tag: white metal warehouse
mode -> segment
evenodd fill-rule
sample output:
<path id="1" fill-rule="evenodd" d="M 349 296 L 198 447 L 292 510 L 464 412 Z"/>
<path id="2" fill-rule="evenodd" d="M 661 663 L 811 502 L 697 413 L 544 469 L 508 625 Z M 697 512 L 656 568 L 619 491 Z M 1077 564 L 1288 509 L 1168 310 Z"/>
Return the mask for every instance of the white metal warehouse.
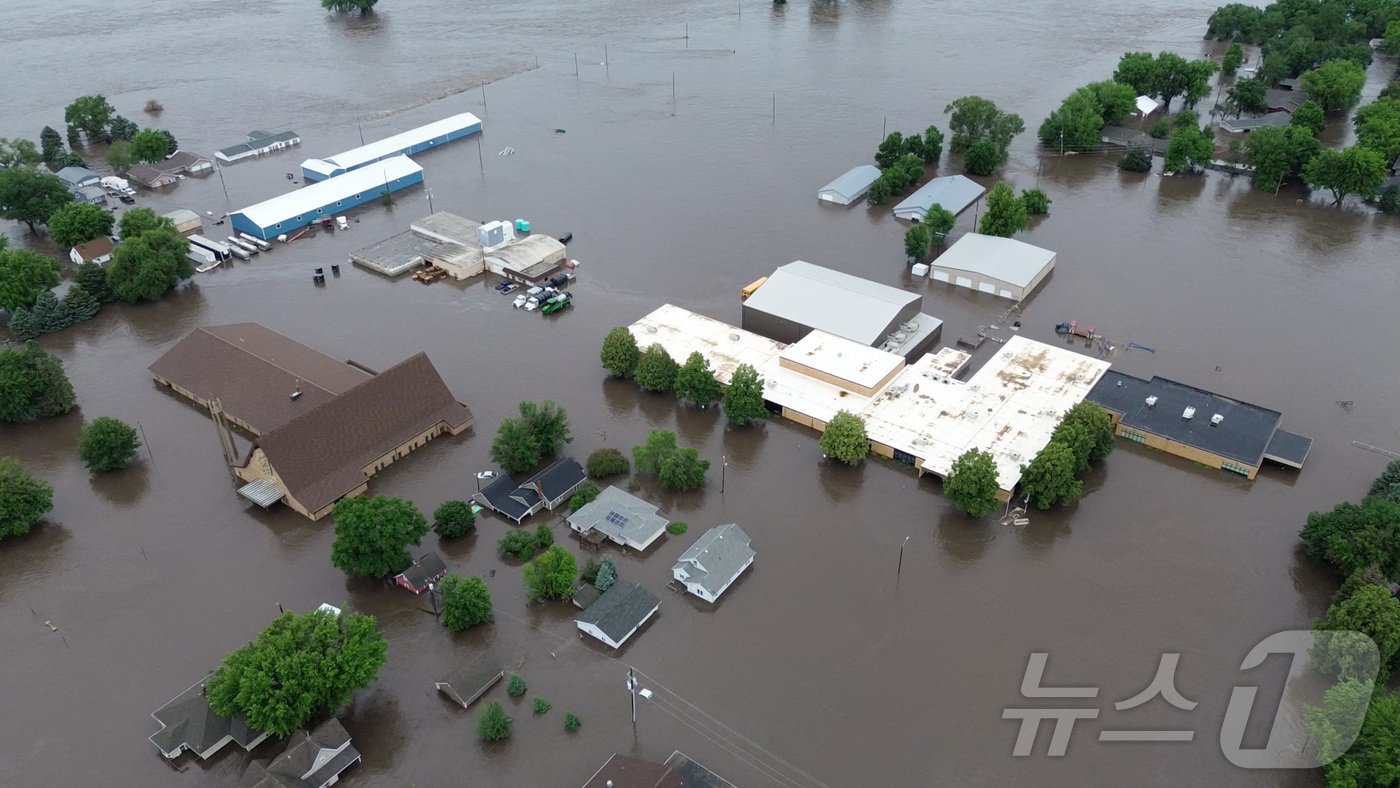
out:
<path id="1" fill-rule="evenodd" d="M 973 233 L 967 233 L 930 264 L 929 277 L 933 280 L 992 294 L 1020 302 L 1034 290 L 1054 268 L 1057 253 L 1012 239 Z"/>
<path id="2" fill-rule="evenodd" d="M 881 171 L 873 165 L 861 165 L 851 169 L 818 191 L 819 200 L 845 205 L 849 205 L 857 201 L 867 193 L 872 185 L 881 176 Z"/>

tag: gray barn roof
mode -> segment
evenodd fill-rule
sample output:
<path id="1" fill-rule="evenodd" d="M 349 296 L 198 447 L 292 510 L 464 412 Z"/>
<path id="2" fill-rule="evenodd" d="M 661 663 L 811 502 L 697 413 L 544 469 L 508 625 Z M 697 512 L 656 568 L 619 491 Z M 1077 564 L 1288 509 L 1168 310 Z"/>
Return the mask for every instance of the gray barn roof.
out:
<path id="1" fill-rule="evenodd" d="M 1056 256 L 1054 252 L 1013 239 L 968 232 L 934 260 L 933 265 L 938 267 L 970 271 L 1024 288 L 1031 284 L 1047 266 L 1052 264 Z"/>
<path id="2" fill-rule="evenodd" d="M 658 507 L 615 486 L 609 486 L 601 492 L 597 498 L 568 517 L 569 523 L 583 532 L 592 529 L 602 532 L 616 541 L 630 542 L 644 547 L 660 536 L 669 521 L 656 513 Z"/>
<path id="3" fill-rule="evenodd" d="M 936 177 L 894 207 L 893 212 L 896 217 L 911 220 L 922 220 L 928 211 L 934 204 L 938 204 L 956 216 L 978 199 L 986 191 L 981 185 L 962 175 Z"/>
<path id="4" fill-rule="evenodd" d="M 889 325 L 907 305 L 922 298 L 917 294 L 802 261 L 796 261 L 777 268 L 767 282 L 744 302 L 744 308 L 763 312 L 871 346 L 883 338 Z"/>
<path id="5" fill-rule="evenodd" d="M 853 201 L 867 192 L 870 187 L 881 175 L 880 169 L 869 164 L 856 166 L 822 188 L 819 192 L 830 192 L 841 197 L 848 202 Z"/>
<path id="6" fill-rule="evenodd" d="M 620 643 L 646 620 L 660 604 L 655 596 L 638 584 L 627 581 L 618 581 L 576 618 L 577 622 L 594 625 L 616 643 Z"/>
<path id="7" fill-rule="evenodd" d="M 1281 420 L 1280 412 L 1236 400 L 1160 377 L 1146 380 L 1109 369 L 1086 398 L 1122 415 L 1122 424 L 1127 427 L 1160 436 L 1252 467 L 1260 464 Z M 1195 409 L 1193 418 L 1182 417 L 1187 406 Z M 1220 425 L 1212 425 L 1212 415 L 1223 415 Z M 1145 400 L 1150 396 L 1158 397 L 1150 407 Z"/>
<path id="8" fill-rule="evenodd" d="M 679 557 L 677 565 L 686 564 L 685 570 L 691 581 L 699 583 L 716 596 L 733 581 L 755 555 L 750 546 L 750 537 L 736 524 L 731 523 L 710 529 Z"/>

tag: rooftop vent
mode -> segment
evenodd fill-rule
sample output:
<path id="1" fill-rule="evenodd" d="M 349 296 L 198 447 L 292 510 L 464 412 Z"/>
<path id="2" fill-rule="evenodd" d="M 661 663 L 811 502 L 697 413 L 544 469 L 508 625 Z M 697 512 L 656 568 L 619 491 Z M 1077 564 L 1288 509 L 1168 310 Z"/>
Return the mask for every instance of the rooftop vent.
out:
<path id="1" fill-rule="evenodd" d="M 1146 397 L 1145 402 L 1149 408 L 1155 406 L 1156 402 L 1158 401 L 1158 397 L 1156 395 L 1153 395 Z"/>
<path id="2" fill-rule="evenodd" d="M 1224 420 L 1224 416 L 1220 414 L 1213 414 L 1211 418 L 1210 422 L 1212 426 L 1218 426 Z"/>
<path id="3" fill-rule="evenodd" d="M 1187 420 L 1191 419 L 1195 415 L 1196 409 L 1193 407 L 1188 406 L 1184 410 L 1182 414 L 1182 418 Z"/>
<path id="4" fill-rule="evenodd" d="M 646 328 L 647 333 L 653 334 L 657 333 L 657 327 L 649 325 Z"/>
<path id="5" fill-rule="evenodd" d="M 737 333 L 729 333 L 729 339 L 733 341 L 739 341 L 741 336 Z"/>

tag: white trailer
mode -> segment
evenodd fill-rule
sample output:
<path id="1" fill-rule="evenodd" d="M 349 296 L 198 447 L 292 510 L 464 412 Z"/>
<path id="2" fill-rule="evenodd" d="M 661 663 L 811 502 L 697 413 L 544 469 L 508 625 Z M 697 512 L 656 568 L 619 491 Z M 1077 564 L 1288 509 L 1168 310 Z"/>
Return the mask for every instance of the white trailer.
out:
<path id="1" fill-rule="evenodd" d="M 267 251 L 271 249 L 271 244 L 264 240 L 247 233 L 239 233 L 239 238 L 245 242 L 252 244 L 263 251 Z"/>
<path id="2" fill-rule="evenodd" d="M 211 252 L 220 260 L 226 260 L 233 256 L 227 245 L 212 240 L 198 234 L 192 234 L 187 237 L 192 247 L 196 246 L 201 247 Z"/>
<path id="3" fill-rule="evenodd" d="M 213 266 L 219 262 L 219 258 L 211 251 L 202 247 L 191 244 L 187 253 L 187 257 L 190 261 L 198 266 Z"/>

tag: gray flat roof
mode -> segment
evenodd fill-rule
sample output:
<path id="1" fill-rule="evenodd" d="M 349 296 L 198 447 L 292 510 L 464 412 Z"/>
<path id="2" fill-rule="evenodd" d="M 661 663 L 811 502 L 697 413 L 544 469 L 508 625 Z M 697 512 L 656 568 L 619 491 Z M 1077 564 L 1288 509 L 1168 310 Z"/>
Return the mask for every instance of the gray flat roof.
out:
<path id="1" fill-rule="evenodd" d="M 1087 399 L 1122 414 L 1122 423 L 1127 427 L 1151 433 L 1250 466 L 1258 466 L 1277 431 L 1281 416 L 1279 412 L 1223 396 L 1160 377 L 1146 380 L 1109 369 L 1089 393 Z M 1194 416 L 1188 419 L 1183 416 L 1186 407 L 1195 408 Z M 1212 425 L 1212 416 L 1218 414 L 1224 417 L 1219 425 Z M 1150 396 L 1158 397 L 1151 407 L 1145 401 Z"/>
<path id="2" fill-rule="evenodd" d="M 775 270 L 764 285 L 744 302 L 744 307 L 766 313 L 868 345 L 883 339 L 887 327 L 908 304 L 922 300 L 921 295 L 802 261 L 794 261 Z"/>
<path id="3" fill-rule="evenodd" d="M 350 254 L 350 261 L 391 277 L 402 275 L 423 264 L 426 257 L 441 249 L 450 248 L 447 244 L 423 237 L 411 231 L 405 231 L 380 241 L 370 246 L 355 251 Z"/>
<path id="4" fill-rule="evenodd" d="M 1273 126 L 1287 126 L 1291 121 L 1291 116 L 1284 112 L 1275 112 L 1260 116 L 1244 117 L 1229 119 L 1222 119 L 1219 124 L 1220 128 L 1228 132 L 1238 132 Z"/>
<path id="5" fill-rule="evenodd" d="M 1013 239 L 968 232 L 933 261 L 932 266 L 973 272 L 1000 280 L 1023 288 L 1029 286 L 1047 267 L 1052 265 L 1056 256 L 1054 252 Z"/>
<path id="6" fill-rule="evenodd" d="M 955 215 L 959 214 L 979 198 L 986 191 L 981 185 L 963 175 L 936 177 L 895 206 L 893 210 L 895 216 L 906 219 L 920 220 L 934 204 L 938 204 Z"/>
<path id="7" fill-rule="evenodd" d="M 1311 450 L 1312 438 L 1293 433 L 1282 429 L 1278 429 L 1269 443 L 1264 454 L 1265 458 L 1275 462 L 1295 468 L 1301 468 Z"/>
<path id="8" fill-rule="evenodd" d="M 853 200 L 866 192 L 869 188 L 881 175 L 880 169 L 872 165 L 860 165 L 851 169 L 822 188 L 821 192 L 829 191 L 839 195 L 849 200 Z"/>

